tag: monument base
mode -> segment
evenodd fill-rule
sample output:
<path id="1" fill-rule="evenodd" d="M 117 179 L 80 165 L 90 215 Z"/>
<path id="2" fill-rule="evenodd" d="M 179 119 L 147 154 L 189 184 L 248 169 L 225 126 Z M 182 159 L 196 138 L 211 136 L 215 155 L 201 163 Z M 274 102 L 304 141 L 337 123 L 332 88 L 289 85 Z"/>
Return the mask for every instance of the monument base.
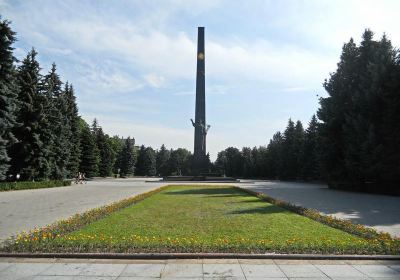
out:
<path id="1" fill-rule="evenodd" d="M 226 177 L 208 176 L 201 175 L 197 176 L 168 176 L 163 178 L 162 181 L 172 182 L 176 181 L 177 182 L 240 182 L 239 180 L 231 177 Z"/>

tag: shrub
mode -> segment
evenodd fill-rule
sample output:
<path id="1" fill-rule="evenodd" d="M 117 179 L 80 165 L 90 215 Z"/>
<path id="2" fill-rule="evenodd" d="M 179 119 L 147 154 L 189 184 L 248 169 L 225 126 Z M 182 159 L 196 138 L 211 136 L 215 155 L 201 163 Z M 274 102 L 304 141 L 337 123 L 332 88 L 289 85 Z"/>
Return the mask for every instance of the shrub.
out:
<path id="1" fill-rule="evenodd" d="M 50 180 L 48 181 L 32 181 L 10 182 L 0 182 L 0 191 L 18 190 L 29 189 L 50 188 L 55 187 L 70 186 L 72 181 L 68 180 Z"/>

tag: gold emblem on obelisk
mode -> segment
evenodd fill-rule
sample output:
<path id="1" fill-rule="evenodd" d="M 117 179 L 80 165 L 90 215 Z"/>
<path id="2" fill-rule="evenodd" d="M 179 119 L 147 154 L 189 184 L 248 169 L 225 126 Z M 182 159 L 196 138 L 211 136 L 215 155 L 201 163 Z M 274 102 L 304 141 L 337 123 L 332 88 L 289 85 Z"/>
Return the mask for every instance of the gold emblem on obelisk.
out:
<path id="1" fill-rule="evenodd" d="M 200 52 L 199 54 L 198 52 L 198 58 L 199 60 L 203 60 L 204 58 L 204 54 Z"/>

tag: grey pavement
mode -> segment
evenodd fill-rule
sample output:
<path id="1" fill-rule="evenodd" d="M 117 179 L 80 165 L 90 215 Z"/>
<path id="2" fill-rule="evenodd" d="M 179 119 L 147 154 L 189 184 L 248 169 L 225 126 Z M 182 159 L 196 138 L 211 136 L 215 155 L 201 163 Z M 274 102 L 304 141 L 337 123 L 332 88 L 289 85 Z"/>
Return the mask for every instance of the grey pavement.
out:
<path id="1" fill-rule="evenodd" d="M 145 179 L 103 179 L 101 180 L 90 181 L 86 184 L 72 184 L 72 186 L 52 188 L 0 192 L 0 241 L 23 230 L 29 230 L 35 227 L 41 227 L 54 222 L 58 220 L 67 218 L 77 213 L 81 213 L 93 208 L 103 206 L 122 199 L 152 190 L 164 184 L 158 183 L 145 183 Z"/>
<path id="2" fill-rule="evenodd" d="M 272 181 L 251 181 L 244 180 L 248 184 L 241 185 L 254 191 L 265 193 L 274 198 L 283 200 L 291 203 L 297 205 L 318 210 L 323 214 L 336 216 L 336 217 L 349 220 L 353 222 L 375 228 L 379 231 L 387 232 L 394 236 L 400 237 L 400 197 L 351 192 L 329 189 L 325 184 L 315 184 Z"/>
<path id="3" fill-rule="evenodd" d="M 267 259 L 263 260 L 235 259 L 204 259 L 182 260 L 123 260 L 69 259 L 32 259 L 0 258 L 0 279 L 5 280 L 45 280 L 96 279 L 104 280 L 113 279 L 125 280 L 134 279 L 216 279 L 246 279 L 250 280 L 263 279 L 361 279 L 400 279 L 400 261 L 353 261 L 315 260 L 311 261 L 287 260 L 275 260 Z"/>
<path id="4" fill-rule="evenodd" d="M 154 189 L 163 185 L 177 183 L 171 182 L 157 182 L 155 178 L 153 182 L 145 182 L 145 178 L 133 178 L 131 179 L 102 179 L 88 182 L 87 184 L 56 188 L 0 192 L 0 241 L 23 230 L 29 230 L 35 227 L 41 227 L 54 222 L 60 219 L 67 218 L 77 213 L 81 213 L 90 209 L 101 206 Z M 328 189 L 326 185 L 318 184 L 295 183 L 274 181 L 248 180 L 242 180 L 241 184 L 225 183 L 229 185 L 237 185 L 270 195 L 272 197 L 284 200 L 304 207 L 316 209 L 324 214 L 329 214 L 358 223 L 373 227 L 400 237 L 400 197 L 355 193 Z"/>

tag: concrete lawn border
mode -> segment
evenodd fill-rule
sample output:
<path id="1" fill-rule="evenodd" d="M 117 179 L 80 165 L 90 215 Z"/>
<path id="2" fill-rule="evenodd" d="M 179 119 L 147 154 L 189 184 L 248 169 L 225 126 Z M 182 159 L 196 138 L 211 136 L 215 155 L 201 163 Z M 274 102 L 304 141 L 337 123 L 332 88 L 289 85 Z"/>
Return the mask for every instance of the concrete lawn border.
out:
<path id="1" fill-rule="evenodd" d="M 312 254 L 246 254 L 224 253 L 134 253 L 130 254 L 124 253 L 10 253 L 0 252 L 0 257 L 23 258 L 61 258 L 90 259 L 147 259 L 151 260 L 164 259 L 275 259 L 298 260 L 400 260 L 400 255 L 346 255 Z"/>

